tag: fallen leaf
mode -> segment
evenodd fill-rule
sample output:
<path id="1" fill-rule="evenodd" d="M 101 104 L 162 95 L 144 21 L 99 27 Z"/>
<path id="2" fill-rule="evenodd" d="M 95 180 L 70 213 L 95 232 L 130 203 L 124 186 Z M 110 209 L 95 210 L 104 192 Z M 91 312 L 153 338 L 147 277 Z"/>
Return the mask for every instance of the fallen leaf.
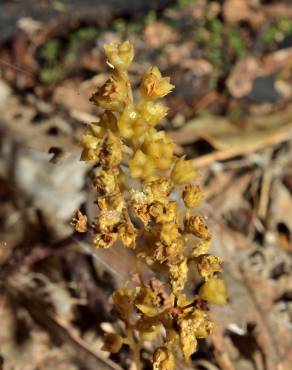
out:
<path id="1" fill-rule="evenodd" d="M 203 116 L 189 121 L 180 130 L 168 132 L 170 136 L 177 144 L 184 145 L 193 143 L 199 139 L 203 139 L 218 150 L 194 159 L 193 160 L 194 165 L 199 167 L 210 163 L 217 160 L 224 160 L 239 155 L 247 154 L 264 148 L 271 145 L 275 145 L 282 141 L 289 140 L 292 135 L 292 111 L 291 106 L 285 110 L 273 114 L 254 117 L 247 117 L 243 119 L 235 125 L 234 123 L 227 118 L 219 116 Z"/>
<path id="2" fill-rule="evenodd" d="M 229 90 L 232 96 L 236 98 L 240 98 L 248 94 L 252 89 L 253 83 L 257 73 L 258 69 L 258 62 L 253 56 L 249 56 L 246 58 L 238 61 L 235 66 L 232 70 L 228 78 L 226 83 Z"/>
<path id="3" fill-rule="evenodd" d="M 175 41 L 179 38 L 174 28 L 171 27 L 161 22 L 157 21 L 154 22 L 152 22 L 145 27 L 143 35 L 146 43 L 149 46 L 153 48 L 158 48 Z"/>
<path id="4" fill-rule="evenodd" d="M 261 25 L 265 18 L 263 14 L 259 11 L 258 11 L 250 5 L 251 1 L 245 0 L 225 0 L 223 6 L 223 14 L 226 21 L 230 23 L 236 23 L 242 21 L 248 21 L 255 27 Z"/>

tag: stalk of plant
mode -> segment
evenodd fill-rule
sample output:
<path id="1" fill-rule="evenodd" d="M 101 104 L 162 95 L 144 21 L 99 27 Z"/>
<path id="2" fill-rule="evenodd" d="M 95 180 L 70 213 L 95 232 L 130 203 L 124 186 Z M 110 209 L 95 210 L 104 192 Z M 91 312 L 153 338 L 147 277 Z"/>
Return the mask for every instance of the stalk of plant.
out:
<path id="1" fill-rule="evenodd" d="M 183 359 L 188 362 L 197 348 L 197 339 L 208 337 L 214 325 L 208 316 L 208 304 L 224 304 L 227 299 L 225 285 L 218 275 L 222 271 L 221 258 L 208 254 L 212 240 L 212 236 L 203 216 L 198 213 L 198 208 L 205 195 L 194 182 L 197 175 L 191 161 L 174 155 L 174 144 L 164 131 L 157 130 L 156 126 L 167 114 L 168 108 L 158 101 L 174 89 L 168 77 L 163 77 L 157 67 L 150 67 L 142 76 L 138 100 L 134 101 L 128 71 L 134 56 L 133 46 L 128 40 L 121 44 L 112 43 L 104 46 L 107 62 L 113 74 L 91 97 L 91 101 L 104 110 L 99 122 L 90 124 L 81 139 L 82 150 L 81 160 L 93 164 L 94 172 L 93 185 L 97 192 L 97 216 L 89 227 L 87 217 L 77 210 L 73 223 L 77 231 L 86 232 L 90 226 L 93 232 L 93 243 L 96 248 L 114 248 L 118 240 L 127 248 L 133 249 L 139 265 L 144 264 L 152 273 L 152 278 L 145 279 L 141 268 L 137 272 L 135 280 L 113 293 L 113 301 L 117 312 L 124 325 L 124 332 L 104 335 L 104 350 L 117 353 L 124 344 L 130 346 L 137 369 L 142 369 L 141 352 L 145 341 L 152 342 L 152 353 L 153 370 L 174 370 L 176 361 Z M 192 269 L 196 269 L 202 282 L 197 294 L 188 294 L 185 289 Z"/>

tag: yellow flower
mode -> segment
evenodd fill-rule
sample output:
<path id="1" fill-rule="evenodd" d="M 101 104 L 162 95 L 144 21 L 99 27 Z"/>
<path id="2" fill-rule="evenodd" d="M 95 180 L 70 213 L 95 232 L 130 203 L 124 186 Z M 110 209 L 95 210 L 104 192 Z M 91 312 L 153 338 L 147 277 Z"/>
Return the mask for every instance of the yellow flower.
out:
<path id="1" fill-rule="evenodd" d="M 107 351 L 112 353 L 116 353 L 120 351 L 121 348 L 123 343 L 123 339 L 118 335 L 114 333 L 105 333 L 103 337 L 103 341 L 104 343 L 102 349 L 102 350 Z"/>
<path id="2" fill-rule="evenodd" d="M 127 321 L 134 307 L 133 304 L 134 295 L 132 290 L 128 288 L 120 288 L 113 293 L 113 300 L 115 307 L 123 320 Z"/>
<path id="3" fill-rule="evenodd" d="M 185 258 L 180 262 L 175 264 L 171 264 L 169 267 L 169 282 L 172 288 L 173 293 L 176 294 L 183 290 L 187 278 L 188 268 L 187 261 Z"/>
<path id="4" fill-rule="evenodd" d="M 133 59 L 134 55 L 134 50 L 133 45 L 128 41 L 124 42 L 120 44 L 116 43 L 111 43 L 104 46 L 105 53 L 107 57 L 109 64 L 118 70 L 125 71 L 128 69 Z"/>
<path id="5" fill-rule="evenodd" d="M 175 363 L 173 354 L 170 351 L 167 347 L 158 347 L 155 351 L 153 355 L 153 370 L 174 370 L 175 368 Z"/>
<path id="6" fill-rule="evenodd" d="M 209 229 L 205 222 L 204 218 L 200 216 L 191 216 L 187 218 L 186 218 L 184 223 L 186 232 L 194 235 L 199 238 L 205 239 L 209 239 L 211 236 Z"/>
<path id="7" fill-rule="evenodd" d="M 118 233 L 119 237 L 125 246 L 130 247 L 135 247 L 135 243 L 137 235 L 137 232 L 133 225 L 129 222 L 125 223 L 123 223 L 118 226 Z"/>
<path id="8" fill-rule="evenodd" d="M 132 159 L 129 163 L 130 172 L 132 177 L 135 178 L 139 178 L 144 179 L 151 178 L 151 177 L 155 172 L 155 165 L 154 163 L 142 150 L 138 149 L 135 153 Z"/>
<path id="9" fill-rule="evenodd" d="M 205 282 L 201 287 L 199 291 L 199 294 L 200 298 L 212 304 L 222 305 L 226 304 L 228 296 L 226 288 L 224 283 L 221 279 L 214 277 Z"/>
<path id="10" fill-rule="evenodd" d="M 146 155 L 153 160 L 157 169 L 163 170 L 167 170 L 172 165 L 174 157 L 173 156 L 173 152 L 174 146 L 172 141 L 167 137 L 163 131 L 157 131 L 153 129 L 147 132 L 145 136 L 144 142 L 141 148 Z"/>
<path id="11" fill-rule="evenodd" d="M 97 172 L 96 176 L 94 180 L 94 185 L 96 189 L 100 194 L 105 195 L 103 194 L 109 195 L 117 191 L 117 183 L 115 171 L 111 169 L 107 169 L 107 170 L 100 168 Z"/>
<path id="12" fill-rule="evenodd" d="M 80 143 L 83 148 L 83 150 L 80 159 L 82 161 L 89 162 L 93 162 L 98 161 L 101 147 L 101 142 L 103 141 L 99 138 L 89 129 L 82 135 L 80 139 Z"/>
<path id="13" fill-rule="evenodd" d="M 183 252 L 184 244 L 182 238 L 180 238 L 168 245 L 163 244 L 165 243 L 157 242 L 156 244 L 156 248 L 153 254 L 153 258 L 160 263 L 163 263 L 167 261 L 168 263 L 173 264 L 180 258 Z"/>
<path id="14" fill-rule="evenodd" d="M 150 127 L 154 127 L 167 115 L 168 109 L 165 105 L 151 101 L 147 100 L 149 101 L 142 102 L 144 103 L 139 107 L 138 107 L 140 114 L 143 119 L 147 124 Z"/>
<path id="15" fill-rule="evenodd" d="M 163 284 L 157 279 L 151 279 L 148 285 L 143 285 L 137 288 L 137 292 L 134 303 L 138 310 L 148 317 L 152 317 L 156 316 L 166 309 L 170 305 L 169 297 L 164 290 Z"/>
<path id="16" fill-rule="evenodd" d="M 135 299 L 135 305 L 138 309 L 140 311 L 145 315 L 148 317 L 153 317 L 159 314 L 160 313 L 160 309 L 156 302 L 157 300 L 155 293 L 149 288 L 149 287 L 145 286 L 141 288 L 140 288 L 138 293 Z"/>
<path id="17" fill-rule="evenodd" d="M 174 87 L 174 85 L 170 84 L 170 77 L 162 77 L 162 76 L 159 70 L 156 66 L 153 66 L 148 69 L 143 76 L 140 88 L 143 97 L 153 99 L 161 98 L 168 94 Z"/>
<path id="18" fill-rule="evenodd" d="M 104 233 L 113 232 L 113 230 L 119 223 L 121 219 L 121 213 L 115 210 L 108 210 L 110 211 L 105 211 L 100 213 L 97 217 L 96 219 L 96 223 L 94 224 L 95 228 L 98 232 Z"/>
<path id="19" fill-rule="evenodd" d="M 176 161 L 176 162 L 172 171 L 171 177 L 175 183 L 180 184 L 188 183 L 194 180 L 197 176 L 197 171 L 193 168 L 191 160 L 185 160 L 183 156 Z"/>
<path id="20" fill-rule="evenodd" d="M 171 180 L 169 178 L 165 177 L 160 177 L 152 181 L 144 182 L 142 185 L 143 192 L 147 195 L 153 197 L 153 200 L 163 203 L 171 192 L 173 188 L 173 184 Z"/>
<path id="21" fill-rule="evenodd" d="M 198 207 L 203 199 L 204 198 L 204 194 L 201 190 L 199 186 L 195 186 L 190 184 L 186 186 L 182 194 L 185 205 L 188 208 Z"/>
<path id="22" fill-rule="evenodd" d="M 157 202 L 154 203 L 150 206 L 149 211 L 150 215 L 154 218 L 156 223 L 163 223 L 176 222 L 178 217 L 177 204 L 175 201 L 165 201 L 164 204 Z"/>
<path id="23" fill-rule="evenodd" d="M 180 339 L 184 356 L 186 360 L 196 351 L 197 343 L 196 338 L 206 338 L 210 333 L 213 327 L 213 323 L 209 319 L 207 315 L 203 310 L 199 309 L 195 309 L 188 313 L 189 312 L 184 313 L 179 317 L 178 322 L 180 334 Z"/>
<path id="24" fill-rule="evenodd" d="M 176 241 L 181 235 L 179 232 L 178 226 L 176 223 L 172 222 L 167 222 L 169 223 L 163 223 L 161 227 L 160 236 L 161 240 L 164 244 L 169 245 Z"/>
<path id="25" fill-rule="evenodd" d="M 90 101 L 96 105 L 104 109 L 112 111 L 122 111 L 126 105 L 129 101 L 128 89 L 127 86 L 123 80 L 119 80 L 112 76 L 91 96 Z"/>
<path id="26" fill-rule="evenodd" d="M 96 248 L 103 248 L 101 249 L 109 248 L 114 244 L 118 237 L 117 233 L 113 232 L 105 233 L 101 233 L 95 232 L 92 239 L 94 244 Z"/>
<path id="27" fill-rule="evenodd" d="M 214 275 L 214 273 L 220 272 L 222 271 L 222 267 L 221 265 L 222 261 L 219 257 L 211 255 L 200 255 L 196 260 L 198 272 L 199 272 L 200 276 L 206 279 Z"/>
<path id="28" fill-rule="evenodd" d="M 87 216 L 83 214 L 82 213 L 82 212 L 78 210 L 75 214 L 73 218 L 71 223 L 75 228 L 75 230 L 81 233 L 86 232 L 87 230 Z"/>
<path id="29" fill-rule="evenodd" d="M 145 123 L 141 118 L 140 114 L 132 105 L 128 105 L 123 111 L 120 116 L 118 120 L 118 128 L 121 135 L 123 137 L 126 139 L 131 140 L 140 138 L 144 134 L 146 129 L 147 129 L 147 125 Z"/>

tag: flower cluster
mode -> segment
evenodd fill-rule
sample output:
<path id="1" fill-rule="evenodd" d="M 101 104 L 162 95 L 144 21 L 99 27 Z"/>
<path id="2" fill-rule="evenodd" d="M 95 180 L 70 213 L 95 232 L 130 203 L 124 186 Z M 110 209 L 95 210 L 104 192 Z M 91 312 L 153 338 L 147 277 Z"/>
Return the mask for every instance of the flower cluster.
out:
<path id="1" fill-rule="evenodd" d="M 104 110 L 99 122 L 91 124 L 81 139 L 82 151 L 81 160 L 94 163 L 94 185 L 98 194 L 96 200 L 99 210 L 92 225 L 94 245 L 98 248 L 109 248 L 119 239 L 125 246 L 133 249 L 137 258 L 143 262 L 156 276 L 146 280 L 142 271 L 137 272 L 136 284 L 115 291 L 113 301 L 120 318 L 124 321 L 126 329 L 124 335 L 114 334 L 106 334 L 104 340 L 104 349 L 111 352 L 116 352 L 124 345 L 130 345 L 139 369 L 139 353 L 144 340 L 153 342 L 153 370 L 171 370 L 175 368 L 175 358 L 182 354 L 186 362 L 196 350 L 198 338 L 206 338 L 212 330 L 213 324 L 207 314 L 207 303 L 224 304 L 227 298 L 226 290 L 223 281 L 217 276 L 222 270 L 220 258 L 207 254 L 213 238 L 204 218 L 196 212 L 204 196 L 199 186 L 192 183 L 197 175 L 191 161 L 176 157 L 174 153 L 174 144 L 164 131 L 157 130 L 156 126 L 167 113 L 167 108 L 156 100 L 168 94 L 173 88 L 168 77 L 163 77 L 157 67 L 151 67 L 143 75 L 140 87 L 140 101 L 134 101 L 128 74 L 128 70 L 134 56 L 133 45 L 127 41 L 121 44 L 114 43 L 104 46 L 109 65 L 112 69 L 112 76 L 93 94 L 91 101 Z M 196 295 L 188 295 L 185 288 L 193 269 L 200 277 L 197 285 L 201 285 Z M 73 220 L 76 230 L 85 233 L 87 226 L 87 218 L 78 210 Z"/>

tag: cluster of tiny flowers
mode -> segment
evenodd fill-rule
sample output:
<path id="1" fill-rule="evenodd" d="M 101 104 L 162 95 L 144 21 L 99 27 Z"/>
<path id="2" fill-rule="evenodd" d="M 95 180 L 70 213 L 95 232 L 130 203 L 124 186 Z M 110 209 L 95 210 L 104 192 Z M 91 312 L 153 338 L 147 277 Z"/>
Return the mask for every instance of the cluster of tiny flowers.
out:
<path id="1" fill-rule="evenodd" d="M 146 279 L 141 270 L 137 272 L 135 282 L 115 291 L 113 295 L 113 301 L 117 312 L 124 325 L 124 333 L 106 334 L 104 338 L 104 350 L 117 353 L 123 345 L 128 345 L 135 354 L 141 350 L 143 341 L 152 342 L 153 354 L 153 370 L 173 370 L 175 366 L 175 359 L 182 357 L 187 361 L 196 350 L 198 338 L 206 338 L 211 332 L 213 325 L 207 314 L 207 304 L 225 304 L 227 296 L 223 281 L 217 276 L 222 270 L 220 258 L 207 253 L 213 239 L 204 218 L 196 210 L 205 196 L 199 186 L 193 183 L 197 175 L 190 160 L 176 157 L 174 153 L 174 144 L 164 131 L 157 130 L 156 125 L 167 115 L 167 107 L 156 101 L 169 93 L 173 88 L 168 77 L 163 77 L 157 67 L 150 67 L 144 74 L 140 85 L 139 100 L 134 102 L 128 71 L 134 56 L 133 45 L 128 41 L 121 44 L 112 43 L 104 47 L 109 66 L 112 68 L 112 76 L 90 97 L 93 103 L 104 110 L 98 123 L 91 123 L 81 139 L 82 151 L 81 160 L 94 164 L 94 177 L 93 184 L 97 192 L 98 211 L 95 220 L 90 227 L 93 232 L 93 243 L 98 248 L 110 248 L 119 240 L 126 247 L 133 249 L 137 260 L 143 261 L 152 274 L 151 278 Z M 186 294 L 186 285 L 192 276 L 191 269 L 200 277 L 201 285 L 196 295 Z M 86 232 L 88 227 L 87 217 L 78 210 L 72 222 L 78 232 Z"/>

